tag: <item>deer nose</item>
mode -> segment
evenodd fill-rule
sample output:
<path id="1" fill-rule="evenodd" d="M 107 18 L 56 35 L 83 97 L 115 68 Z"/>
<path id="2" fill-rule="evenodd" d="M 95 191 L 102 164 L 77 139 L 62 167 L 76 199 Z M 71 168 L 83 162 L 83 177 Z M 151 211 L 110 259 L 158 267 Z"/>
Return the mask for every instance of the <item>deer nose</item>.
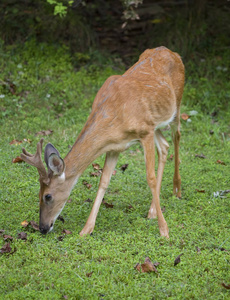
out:
<path id="1" fill-rule="evenodd" d="M 48 225 L 39 225 L 39 229 L 42 234 L 47 234 L 49 232 L 50 228 L 50 226 Z"/>

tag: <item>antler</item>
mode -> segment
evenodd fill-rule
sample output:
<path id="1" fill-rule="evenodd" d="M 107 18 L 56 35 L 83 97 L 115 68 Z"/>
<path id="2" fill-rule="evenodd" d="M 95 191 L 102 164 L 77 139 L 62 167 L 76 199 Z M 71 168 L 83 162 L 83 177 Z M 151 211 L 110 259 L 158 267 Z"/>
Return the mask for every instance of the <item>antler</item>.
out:
<path id="1" fill-rule="evenodd" d="M 42 147 L 44 139 L 42 138 L 37 144 L 37 150 L 35 154 L 34 155 L 26 151 L 25 148 L 22 148 L 22 152 L 24 152 L 20 155 L 23 160 L 24 161 L 29 164 L 36 167 L 38 171 L 40 178 L 41 181 L 46 184 L 49 184 L 50 178 L 49 180 L 48 174 L 44 165 L 42 161 L 41 155 L 42 153 Z"/>

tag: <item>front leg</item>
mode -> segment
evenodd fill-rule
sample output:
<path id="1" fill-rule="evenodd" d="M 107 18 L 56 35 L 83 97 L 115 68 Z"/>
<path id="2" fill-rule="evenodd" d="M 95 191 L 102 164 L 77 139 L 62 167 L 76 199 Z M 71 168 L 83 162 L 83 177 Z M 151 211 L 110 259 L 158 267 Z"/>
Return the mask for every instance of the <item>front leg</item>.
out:
<path id="1" fill-rule="evenodd" d="M 93 207 L 86 223 L 84 227 L 80 233 L 81 237 L 83 235 L 92 233 L 94 229 L 97 215 L 102 201 L 106 190 L 109 184 L 112 174 L 117 162 L 119 154 L 118 152 L 108 152 L 106 155 L 105 163 L 101 177 L 99 186 L 96 198 L 94 202 Z"/>

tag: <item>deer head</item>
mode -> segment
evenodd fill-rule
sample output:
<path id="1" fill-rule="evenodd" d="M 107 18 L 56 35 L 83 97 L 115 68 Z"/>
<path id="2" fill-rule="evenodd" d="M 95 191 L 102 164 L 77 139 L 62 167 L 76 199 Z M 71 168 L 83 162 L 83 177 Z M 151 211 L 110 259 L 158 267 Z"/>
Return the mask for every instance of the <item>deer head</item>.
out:
<path id="1" fill-rule="evenodd" d="M 66 182 L 65 173 L 65 164 L 58 151 L 51 143 L 48 143 L 45 148 L 45 154 L 44 156 L 45 162 L 48 168 L 48 172 L 46 169 L 41 157 L 42 152 L 43 138 L 37 145 L 37 150 L 34 155 L 28 152 L 23 148 L 22 151 L 21 158 L 26 162 L 31 165 L 36 167 L 38 171 L 39 175 L 40 189 L 39 193 L 40 205 L 40 213 L 39 228 L 41 233 L 45 234 L 53 229 L 54 223 L 64 206 L 69 196 L 68 182 Z"/>

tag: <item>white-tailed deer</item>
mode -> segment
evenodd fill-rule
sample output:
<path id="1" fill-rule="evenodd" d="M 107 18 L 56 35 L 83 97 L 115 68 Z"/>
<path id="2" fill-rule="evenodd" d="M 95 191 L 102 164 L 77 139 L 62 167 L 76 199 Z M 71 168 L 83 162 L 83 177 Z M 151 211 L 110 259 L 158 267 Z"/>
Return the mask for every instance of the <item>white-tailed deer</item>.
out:
<path id="1" fill-rule="evenodd" d="M 172 133 L 175 150 L 175 171 L 173 181 L 173 192 L 181 198 L 181 180 L 179 172 L 180 110 L 180 106 L 184 84 L 184 66 L 179 55 L 162 46 L 151 50 L 147 50 L 140 56 L 139 61 L 135 64 L 122 75 L 112 76 L 107 79 L 97 94 L 92 107 L 92 111 L 84 127 L 72 148 L 63 160 L 52 144 L 47 144 L 45 148 L 45 161 L 49 171 L 47 171 L 41 159 L 43 139 L 37 144 L 37 151 L 35 155 L 30 154 L 24 148 L 21 157 L 24 161 L 38 169 L 40 185 L 40 220 L 39 224 L 40 232 L 44 234 L 52 230 L 56 219 L 61 212 L 69 196 L 72 189 L 85 169 L 101 154 L 106 153 L 106 158 L 96 198 L 88 220 L 79 235 L 89 234 L 94 230 L 97 214 L 117 161 L 120 152 L 126 149 L 135 142 L 139 141 L 143 145 L 146 167 L 147 181 L 152 193 L 152 201 L 147 218 L 158 218 L 159 229 L 162 236 L 169 237 L 168 227 L 161 210 L 159 197 L 164 167 L 169 147 L 159 128 L 172 123 Z M 155 144 L 158 152 L 158 169 L 156 178 L 155 171 Z"/>

